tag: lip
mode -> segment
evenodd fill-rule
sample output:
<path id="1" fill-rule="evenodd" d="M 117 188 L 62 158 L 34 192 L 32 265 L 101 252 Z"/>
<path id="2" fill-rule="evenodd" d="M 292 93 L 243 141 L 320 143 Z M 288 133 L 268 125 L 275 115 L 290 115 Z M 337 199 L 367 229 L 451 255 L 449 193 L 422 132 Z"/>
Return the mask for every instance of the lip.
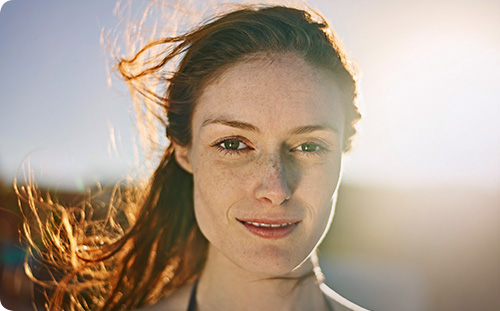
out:
<path id="1" fill-rule="evenodd" d="M 295 228 L 296 228 L 300 221 L 295 219 L 275 219 L 271 220 L 267 219 L 237 219 L 248 231 L 257 236 L 268 239 L 279 239 L 284 238 L 293 232 Z"/>

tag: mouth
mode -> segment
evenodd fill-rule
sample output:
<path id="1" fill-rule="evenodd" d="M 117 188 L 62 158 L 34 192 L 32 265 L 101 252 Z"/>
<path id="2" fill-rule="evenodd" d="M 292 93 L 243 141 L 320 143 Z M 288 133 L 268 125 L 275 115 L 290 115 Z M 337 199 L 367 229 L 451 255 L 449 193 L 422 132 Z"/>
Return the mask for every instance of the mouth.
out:
<path id="1" fill-rule="evenodd" d="M 293 222 L 288 222 L 280 224 L 272 224 L 262 223 L 256 222 L 244 221 L 244 223 L 258 227 L 272 228 L 276 228 L 285 227 L 293 224 Z"/>
<path id="2" fill-rule="evenodd" d="M 249 232 L 257 236 L 268 239 L 280 239 L 285 237 L 292 233 L 297 226 L 301 222 L 294 220 L 275 220 L 271 221 L 267 220 L 243 220 L 237 219 Z"/>

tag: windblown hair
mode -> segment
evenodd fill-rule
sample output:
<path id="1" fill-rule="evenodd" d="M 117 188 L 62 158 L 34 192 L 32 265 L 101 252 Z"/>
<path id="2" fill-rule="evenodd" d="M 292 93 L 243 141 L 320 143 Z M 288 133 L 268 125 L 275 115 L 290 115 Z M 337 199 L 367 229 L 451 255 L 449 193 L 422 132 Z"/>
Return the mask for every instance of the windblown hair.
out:
<path id="1" fill-rule="evenodd" d="M 50 200 L 43 200 L 35 188 L 17 188 L 25 218 L 24 232 L 31 256 L 26 265 L 27 272 L 36 278 L 30 264 L 41 266 L 50 279 L 36 281 L 47 289 L 50 299 L 45 307 L 50 310 L 126 310 L 152 304 L 181 286 L 193 281 L 200 274 L 207 256 L 208 242 L 201 233 L 194 217 L 192 176 L 181 168 L 175 160 L 173 145 L 168 145 L 156 170 L 146 186 L 130 185 L 126 187 L 117 186 L 110 200 L 110 213 L 100 219 L 92 220 L 89 215 L 95 208 L 88 202 L 74 208 L 68 208 Z M 344 151 L 349 150 L 351 139 L 355 132 L 354 125 L 360 117 L 356 104 L 357 92 L 356 74 L 337 37 L 322 16 L 318 13 L 281 6 L 246 6 L 209 20 L 193 30 L 181 35 L 159 39 L 148 44 L 130 59 L 121 59 L 118 64 L 118 70 L 133 92 L 142 95 L 142 100 L 154 101 L 163 111 L 164 115 L 156 115 L 164 124 L 169 141 L 188 147 L 191 142 L 191 119 L 198 100 L 205 87 L 232 65 L 267 53 L 278 56 L 287 53 L 296 53 L 312 66 L 330 71 L 345 93 L 344 112 L 345 116 Z M 165 68 L 177 58 L 181 59 L 175 71 L 169 72 Z M 123 225 L 115 219 L 117 215 L 123 215 L 129 225 Z M 147 85 L 152 78 L 161 84 L 152 88 Z M 144 54 L 153 50 L 161 52 L 145 59 Z"/>

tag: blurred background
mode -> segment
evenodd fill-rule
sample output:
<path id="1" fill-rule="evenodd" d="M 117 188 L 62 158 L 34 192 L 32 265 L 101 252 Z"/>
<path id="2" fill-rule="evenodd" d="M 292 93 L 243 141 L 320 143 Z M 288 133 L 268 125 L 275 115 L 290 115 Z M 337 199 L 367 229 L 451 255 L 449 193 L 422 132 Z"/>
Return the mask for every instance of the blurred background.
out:
<path id="1" fill-rule="evenodd" d="M 361 107 L 363 116 L 353 150 L 346 158 L 335 219 L 332 228 L 320 250 L 320 261 L 330 286 L 345 297 L 371 310 L 500 310 L 500 31 L 500 2 L 492 0 L 422 0 L 310 0 L 309 5 L 325 15 L 361 68 Z M 15 176 L 23 176 L 22 166 L 30 165 L 40 186 L 52 189 L 67 197 L 77 196 L 96 183 L 113 184 L 137 169 L 138 158 L 131 100 L 125 86 L 110 69 L 113 61 L 105 44 L 100 41 L 103 29 L 113 29 L 121 22 L 113 12 L 116 1 L 11 0 L 2 5 L 0 16 L 0 302 L 10 310 L 30 310 L 30 285 L 22 270 L 23 252 L 18 243 L 19 214 L 12 184 Z"/>

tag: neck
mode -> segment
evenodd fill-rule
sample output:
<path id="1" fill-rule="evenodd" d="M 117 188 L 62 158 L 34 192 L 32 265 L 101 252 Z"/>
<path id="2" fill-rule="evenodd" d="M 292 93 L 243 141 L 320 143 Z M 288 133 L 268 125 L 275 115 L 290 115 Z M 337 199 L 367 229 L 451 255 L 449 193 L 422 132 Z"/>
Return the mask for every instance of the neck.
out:
<path id="1" fill-rule="evenodd" d="M 246 271 L 229 260 L 214 247 L 210 245 L 207 261 L 199 280 L 197 299 L 197 310 L 201 311 L 222 310 L 270 310 L 274 311 L 281 310 L 285 311 L 300 310 L 322 311 L 329 309 L 319 286 L 318 281 L 313 272 L 314 266 L 313 261 L 309 259 L 292 272 L 285 275 L 268 275 Z"/>

